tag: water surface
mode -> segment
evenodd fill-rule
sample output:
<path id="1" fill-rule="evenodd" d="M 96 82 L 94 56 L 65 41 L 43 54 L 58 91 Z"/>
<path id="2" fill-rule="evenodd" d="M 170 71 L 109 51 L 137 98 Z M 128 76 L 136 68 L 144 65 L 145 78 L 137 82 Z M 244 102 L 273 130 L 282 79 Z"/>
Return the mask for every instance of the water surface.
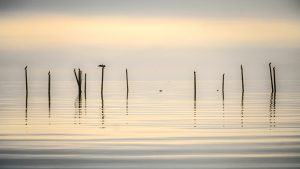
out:
<path id="1" fill-rule="evenodd" d="M 103 103 L 100 98 L 100 82 L 88 82 L 87 98 L 78 99 L 75 81 L 57 81 L 52 83 L 52 91 L 51 104 L 49 105 L 47 94 L 47 82 L 29 82 L 29 95 L 26 109 L 25 88 L 23 81 L 14 82 L 0 82 L 0 168 L 126 168 L 130 169 L 153 168 L 183 168 L 187 169 L 194 168 L 280 168 L 284 169 L 293 168 L 300 168 L 300 85 L 299 81 L 278 81 L 278 91 L 276 95 L 269 93 L 269 81 L 246 81 L 246 92 L 242 95 L 239 81 L 226 81 L 224 100 L 220 91 L 220 81 L 197 81 L 197 101 L 193 101 L 193 81 L 138 81 L 130 82 L 129 100 L 126 100 L 126 83 L 118 81 L 105 82 Z"/>

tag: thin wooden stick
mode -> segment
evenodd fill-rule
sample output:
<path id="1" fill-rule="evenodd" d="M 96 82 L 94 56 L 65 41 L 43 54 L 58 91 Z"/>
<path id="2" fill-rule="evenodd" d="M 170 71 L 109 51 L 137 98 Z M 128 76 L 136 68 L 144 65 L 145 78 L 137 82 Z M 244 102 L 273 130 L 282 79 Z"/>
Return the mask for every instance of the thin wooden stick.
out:
<path id="1" fill-rule="evenodd" d="M 97 66 L 102 68 L 102 72 L 101 85 L 101 98 L 103 102 L 103 87 L 104 75 L 104 71 L 105 65 L 102 64 Z"/>
<path id="2" fill-rule="evenodd" d="M 75 67 L 73 71 L 76 79 L 77 84 L 79 85 L 79 81 L 76 71 Z"/>
<path id="3" fill-rule="evenodd" d="M 196 71 L 194 71 L 194 101 L 196 101 Z"/>
<path id="4" fill-rule="evenodd" d="M 79 68 L 78 71 L 79 79 L 78 77 L 79 81 L 79 99 L 81 99 L 82 89 L 82 72 Z"/>
<path id="5" fill-rule="evenodd" d="M 86 89 L 87 85 L 86 87 L 87 76 L 85 72 L 85 78 L 84 87 L 85 99 L 86 97 Z"/>
<path id="6" fill-rule="evenodd" d="M 48 75 L 48 105 L 50 109 L 51 101 L 51 75 L 49 70 Z"/>
<path id="7" fill-rule="evenodd" d="M 274 92 L 273 85 L 273 79 L 272 74 L 271 61 L 269 64 L 270 78 L 271 84 L 272 94 Z"/>
<path id="8" fill-rule="evenodd" d="M 27 65 L 25 68 L 25 75 L 26 89 L 26 100 L 28 96 L 28 84 L 27 71 Z"/>
<path id="9" fill-rule="evenodd" d="M 243 71 L 243 65 L 241 64 L 240 68 L 241 66 L 241 74 L 242 88 L 242 93 L 244 93 L 244 84 Z"/>
<path id="10" fill-rule="evenodd" d="M 224 82 L 225 72 L 222 77 L 222 97 L 224 101 Z"/>
<path id="11" fill-rule="evenodd" d="M 126 98 L 128 99 L 129 92 L 129 88 L 128 77 L 128 72 L 126 67 L 126 79 L 127 89 L 127 93 Z"/>
<path id="12" fill-rule="evenodd" d="M 222 76 L 222 93 L 224 93 L 224 82 L 225 72 Z"/>
<path id="13" fill-rule="evenodd" d="M 275 73 L 276 75 L 275 71 L 275 67 L 273 67 L 273 79 L 274 89 L 274 93 L 276 93 L 276 78 Z"/>

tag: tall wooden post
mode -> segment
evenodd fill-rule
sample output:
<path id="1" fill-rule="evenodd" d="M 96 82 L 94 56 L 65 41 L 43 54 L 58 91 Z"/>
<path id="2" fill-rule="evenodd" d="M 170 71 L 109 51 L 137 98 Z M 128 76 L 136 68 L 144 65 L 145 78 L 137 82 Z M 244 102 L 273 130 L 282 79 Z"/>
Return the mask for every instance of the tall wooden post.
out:
<path id="1" fill-rule="evenodd" d="M 274 92 L 273 85 L 273 79 L 272 74 L 271 61 L 269 64 L 270 78 L 271 85 L 272 93 Z"/>
<path id="2" fill-rule="evenodd" d="M 49 70 L 48 75 L 48 105 L 50 109 L 51 101 L 51 75 Z"/>
<path id="3" fill-rule="evenodd" d="M 241 70 L 241 74 L 242 88 L 242 93 L 244 93 L 244 84 L 243 71 L 243 65 L 240 66 Z"/>
<path id="4" fill-rule="evenodd" d="M 222 97 L 224 101 L 224 82 L 225 72 L 222 77 Z"/>
<path id="5" fill-rule="evenodd" d="M 87 83 L 86 85 L 87 77 L 86 72 L 85 74 L 85 78 L 84 87 L 85 99 L 86 97 L 86 93 L 87 95 L 86 91 L 87 85 L 86 87 Z"/>
<path id="6" fill-rule="evenodd" d="M 79 68 L 78 70 L 79 80 L 79 99 L 81 99 L 82 93 L 82 72 Z"/>
<path id="7" fill-rule="evenodd" d="M 196 101 L 196 71 L 194 71 L 194 101 Z"/>
<path id="8" fill-rule="evenodd" d="M 102 72 L 101 85 L 101 98 L 103 101 L 103 87 L 104 75 L 104 71 L 105 65 L 102 64 L 97 66 L 102 68 Z"/>
<path id="9" fill-rule="evenodd" d="M 275 73 L 276 75 L 275 68 L 274 66 L 273 68 L 273 77 L 274 91 L 275 95 L 276 93 L 276 78 Z"/>
<path id="10" fill-rule="evenodd" d="M 76 73 L 76 69 L 74 69 L 74 73 L 78 87 L 78 96 L 80 100 L 81 98 L 81 71 L 82 70 L 78 69 L 78 73 Z"/>
<path id="11" fill-rule="evenodd" d="M 126 79 L 127 89 L 127 93 L 126 98 L 128 99 L 129 92 L 129 88 L 128 77 L 128 72 L 126 67 Z"/>
<path id="12" fill-rule="evenodd" d="M 28 97 L 28 84 L 27 71 L 27 65 L 25 68 L 25 76 L 26 90 L 26 100 Z"/>

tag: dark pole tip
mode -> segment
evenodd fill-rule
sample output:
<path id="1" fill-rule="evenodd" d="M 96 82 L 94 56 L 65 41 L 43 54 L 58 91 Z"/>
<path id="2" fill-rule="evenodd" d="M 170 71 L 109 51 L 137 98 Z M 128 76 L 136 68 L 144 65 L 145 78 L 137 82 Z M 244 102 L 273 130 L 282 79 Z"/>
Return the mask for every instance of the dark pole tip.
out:
<path id="1" fill-rule="evenodd" d="M 106 66 L 103 64 L 97 66 L 100 67 L 104 68 Z"/>
<path id="2" fill-rule="evenodd" d="M 25 66 L 25 71 L 27 68 L 27 66 Z"/>
<path id="3" fill-rule="evenodd" d="M 269 62 L 269 65 L 271 65 L 271 62 Z"/>
<path id="4" fill-rule="evenodd" d="M 48 75 L 50 75 L 50 71 L 49 70 Z"/>

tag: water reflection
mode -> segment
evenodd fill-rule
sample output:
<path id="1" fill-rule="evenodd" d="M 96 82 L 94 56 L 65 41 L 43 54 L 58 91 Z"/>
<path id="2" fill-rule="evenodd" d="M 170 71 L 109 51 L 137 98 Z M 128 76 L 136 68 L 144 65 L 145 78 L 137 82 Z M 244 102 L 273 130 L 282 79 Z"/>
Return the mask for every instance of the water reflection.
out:
<path id="1" fill-rule="evenodd" d="M 242 92 L 241 101 L 241 127 L 244 127 L 244 92 Z"/>
<path id="2" fill-rule="evenodd" d="M 79 96 L 75 99 L 75 103 L 74 105 L 75 109 L 74 120 L 74 124 L 81 124 L 82 107 L 82 100 L 80 96 Z"/>
<path id="3" fill-rule="evenodd" d="M 84 110 L 86 116 L 87 114 L 87 100 L 85 96 L 84 106 Z"/>
<path id="4" fill-rule="evenodd" d="M 50 126 L 51 112 L 51 99 L 52 98 L 48 97 L 48 114 L 49 124 Z"/>
<path id="5" fill-rule="evenodd" d="M 28 109 L 28 95 L 26 94 L 25 108 L 25 125 L 28 125 L 28 111 L 27 113 Z"/>
<path id="6" fill-rule="evenodd" d="M 105 120 L 104 107 L 104 100 L 102 96 L 101 103 L 101 122 L 102 128 L 105 128 Z"/>
<path id="7" fill-rule="evenodd" d="M 275 119 L 276 115 L 276 93 L 271 93 L 270 96 L 269 112 L 269 124 L 270 128 L 276 127 L 276 117 Z"/>
<path id="8" fill-rule="evenodd" d="M 194 126 L 192 127 L 197 127 L 197 111 L 196 100 L 194 100 L 194 117 L 193 118 L 194 122 Z"/>
<path id="9" fill-rule="evenodd" d="M 51 106 L 49 101 L 48 108 L 48 125 L 51 125 L 51 120 L 50 122 L 51 118 Z"/>
<path id="10" fill-rule="evenodd" d="M 128 117 L 128 97 L 126 100 L 126 114 Z"/>
<path id="11" fill-rule="evenodd" d="M 225 113 L 224 109 L 225 111 L 224 104 L 225 106 L 224 101 L 225 99 L 224 92 L 222 92 L 222 127 L 226 126 L 225 125 L 224 123 L 225 119 L 225 114 L 224 111 Z"/>

